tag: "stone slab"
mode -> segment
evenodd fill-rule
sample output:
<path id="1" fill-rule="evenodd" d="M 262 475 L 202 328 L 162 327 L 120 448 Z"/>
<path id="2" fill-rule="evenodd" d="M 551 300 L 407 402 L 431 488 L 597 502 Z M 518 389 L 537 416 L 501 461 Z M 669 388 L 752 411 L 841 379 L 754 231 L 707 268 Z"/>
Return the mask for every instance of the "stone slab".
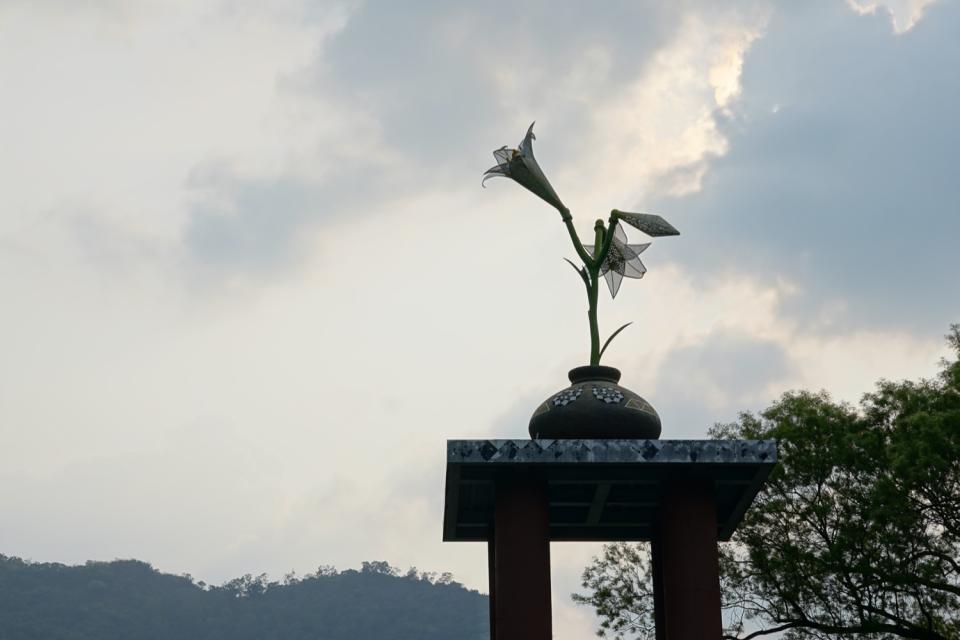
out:
<path id="1" fill-rule="evenodd" d="M 448 541 L 480 541 L 489 539 L 493 514 L 493 490 L 497 482 L 509 482 L 519 474 L 536 476 L 547 484 L 550 516 L 551 540 L 605 541 L 610 540 L 649 540 L 658 520 L 664 484 L 693 478 L 713 481 L 717 506 L 717 535 L 719 540 L 728 540 L 778 459 L 776 442 L 769 440 L 448 440 L 443 540 Z"/>

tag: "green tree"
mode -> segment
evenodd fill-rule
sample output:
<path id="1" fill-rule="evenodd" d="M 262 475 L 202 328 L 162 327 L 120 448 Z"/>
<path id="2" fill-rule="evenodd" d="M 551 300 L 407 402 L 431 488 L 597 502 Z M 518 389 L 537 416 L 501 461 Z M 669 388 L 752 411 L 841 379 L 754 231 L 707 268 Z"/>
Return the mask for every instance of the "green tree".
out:
<path id="1" fill-rule="evenodd" d="M 791 392 L 759 415 L 743 414 L 737 423 L 715 427 L 711 435 L 722 438 L 773 438 L 779 441 L 780 461 L 729 544 L 721 545 L 721 570 L 728 638 L 749 638 L 780 633 L 786 639 L 855 637 L 885 640 L 900 638 L 939 640 L 960 638 L 960 325 L 953 325 L 947 338 L 959 360 L 944 362 L 939 376 L 932 380 L 892 382 L 883 380 L 855 407 L 834 401 L 825 393 Z M 602 621 L 599 635 L 652 637 L 652 602 L 648 549 L 619 542 L 608 546 L 583 572 L 584 593 L 574 595 L 574 600 L 594 607 Z"/>
<path id="2" fill-rule="evenodd" d="M 366 562 L 360 571 L 321 566 L 316 572 L 296 579 L 290 574 L 281 581 L 269 581 L 267 576 L 248 574 L 219 586 L 201 585 L 187 576 L 167 575 L 140 561 L 89 562 L 80 566 L 31 562 L 0 555 L 0 640 L 100 640 L 108 637 L 129 640 L 383 640 L 480 640 L 489 637 L 487 598 L 452 581 L 399 577 L 396 570 L 384 561 Z"/>

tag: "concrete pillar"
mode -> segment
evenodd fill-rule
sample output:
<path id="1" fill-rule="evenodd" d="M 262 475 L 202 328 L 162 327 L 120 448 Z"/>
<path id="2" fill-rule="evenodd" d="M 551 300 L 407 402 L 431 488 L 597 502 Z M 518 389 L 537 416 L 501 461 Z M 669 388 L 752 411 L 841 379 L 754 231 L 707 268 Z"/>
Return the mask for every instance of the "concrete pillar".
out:
<path id="1" fill-rule="evenodd" d="M 548 502 L 545 482 L 532 477 L 522 477 L 514 480 L 497 482 L 495 497 L 493 579 L 491 606 L 492 637 L 496 640 L 552 640 Z"/>
<path id="2" fill-rule="evenodd" d="M 722 633 L 721 600 L 717 543 L 717 526 L 714 484 L 706 480 L 678 480 L 666 483 L 662 504 L 660 531 L 653 550 L 655 563 L 660 565 L 660 581 L 662 597 L 662 613 L 658 625 L 664 623 L 663 635 L 658 628 L 657 638 L 665 640 L 720 640 Z"/>

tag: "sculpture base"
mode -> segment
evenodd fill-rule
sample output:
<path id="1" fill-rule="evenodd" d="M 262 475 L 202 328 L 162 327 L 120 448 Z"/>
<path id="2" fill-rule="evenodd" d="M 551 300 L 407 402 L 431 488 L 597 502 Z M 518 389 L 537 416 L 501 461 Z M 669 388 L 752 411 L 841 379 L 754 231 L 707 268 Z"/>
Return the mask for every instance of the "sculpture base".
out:
<path id="1" fill-rule="evenodd" d="M 533 477 L 545 483 L 549 513 L 549 534 L 551 540 L 607 541 L 614 540 L 651 541 L 662 511 L 666 485 L 682 480 L 708 482 L 716 502 L 716 537 L 727 541 L 775 464 L 776 441 L 722 440 L 451 440 L 447 442 L 446 487 L 443 540 L 448 541 L 487 541 L 493 530 L 496 485 L 518 476 Z"/>
<path id="2" fill-rule="evenodd" d="M 551 540 L 650 540 L 652 544 L 655 619 L 658 640 L 721 640 L 722 627 L 717 540 L 728 539 L 776 461 L 776 443 L 770 441 L 544 440 L 448 440 L 444 540 L 487 540 L 489 557 L 491 639 L 496 640 L 548 640 L 552 637 L 549 552 Z"/>

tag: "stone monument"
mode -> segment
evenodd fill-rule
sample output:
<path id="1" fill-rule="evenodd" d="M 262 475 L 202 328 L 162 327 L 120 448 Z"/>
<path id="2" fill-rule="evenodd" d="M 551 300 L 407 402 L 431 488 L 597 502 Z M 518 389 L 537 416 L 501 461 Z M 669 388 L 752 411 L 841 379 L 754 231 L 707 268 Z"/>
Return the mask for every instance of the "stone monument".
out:
<path id="1" fill-rule="evenodd" d="M 657 640 L 720 640 L 722 629 L 717 541 L 728 540 L 776 462 L 776 443 L 771 441 L 662 440 L 660 417 L 647 400 L 619 385 L 620 371 L 599 362 L 611 342 L 627 325 L 620 326 L 601 346 L 597 314 L 599 281 L 602 276 L 614 298 L 624 277 L 641 279 L 647 270 L 638 257 L 650 243 L 630 244 L 622 225 L 627 224 L 652 237 L 680 235 L 675 228 L 658 215 L 613 210 L 607 222 L 596 220 L 594 244 L 582 244 L 569 214 L 532 155 L 533 124 L 516 150 L 504 147 L 493 152 L 497 162 L 483 177 L 501 176 L 513 179 L 559 211 L 582 265 L 571 262 L 587 291 L 590 338 L 590 362 L 569 372 L 570 385 L 549 397 L 534 410 L 528 427 L 530 439 L 448 440 L 443 541 L 484 541 L 488 549 L 491 639 L 500 640 L 551 640 L 550 541 L 649 541 L 652 547 Z"/>

